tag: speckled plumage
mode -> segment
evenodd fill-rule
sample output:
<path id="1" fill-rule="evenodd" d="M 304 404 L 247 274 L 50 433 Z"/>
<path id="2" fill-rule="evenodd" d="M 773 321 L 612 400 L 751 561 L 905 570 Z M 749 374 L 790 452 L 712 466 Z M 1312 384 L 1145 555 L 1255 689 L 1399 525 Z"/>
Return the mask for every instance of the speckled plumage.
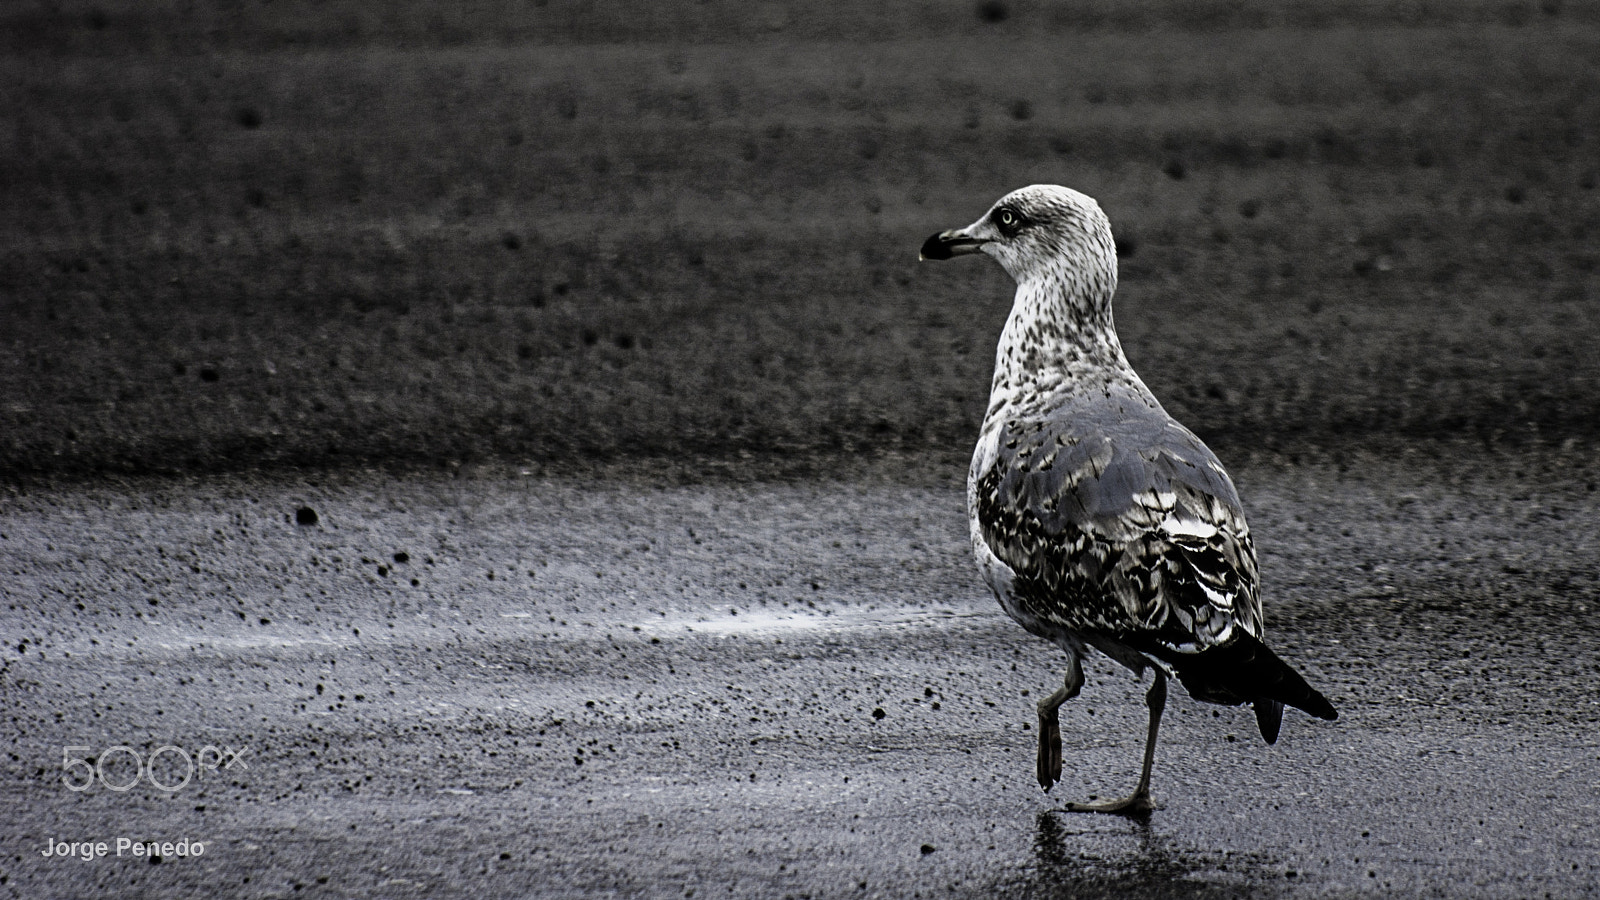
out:
<path id="1" fill-rule="evenodd" d="M 1034 185 L 1009 194 L 973 225 L 935 235 L 922 248 L 927 259 L 981 251 L 994 258 L 1018 281 L 1016 297 L 999 342 L 990 401 L 969 472 L 968 499 L 972 543 L 981 571 L 1005 610 L 1030 632 L 1058 644 L 1070 655 L 1067 684 L 1040 707 L 1041 724 L 1055 727 L 1055 707 L 1076 694 L 1082 682 L 1078 659 L 1090 645 L 1136 671 L 1157 667 L 1141 804 L 1136 796 L 1102 812 L 1148 809 L 1148 770 L 1168 674 L 1177 676 L 1196 699 L 1255 706 L 1264 738 L 1275 740 L 1283 702 L 1331 719 L 1333 707 L 1261 643 L 1263 622 L 1254 549 L 1237 492 L 1220 463 L 1199 438 L 1168 415 L 1129 364 L 1114 329 L 1111 306 L 1118 276 L 1110 223 L 1093 199 L 1064 187 Z M 1059 775 L 1059 745 L 1052 766 L 1041 730 L 1040 783 L 1048 788 Z"/>
<path id="2" fill-rule="evenodd" d="M 1253 549 L 1232 483 L 1197 438 L 1155 409 L 1138 402 L 1120 403 L 1115 390 L 1096 397 L 1068 396 L 1046 414 L 1008 419 L 996 427 L 991 462 L 972 467 L 969 494 L 974 543 L 986 576 L 1009 613 L 1033 633 L 1059 643 L 1076 635 L 1130 641 L 1136 647 L 1150 642 L 1174 652 L 1190 652 L 1227 641 L 1237 626 L 1260 638 L 1261 614 Z"/>

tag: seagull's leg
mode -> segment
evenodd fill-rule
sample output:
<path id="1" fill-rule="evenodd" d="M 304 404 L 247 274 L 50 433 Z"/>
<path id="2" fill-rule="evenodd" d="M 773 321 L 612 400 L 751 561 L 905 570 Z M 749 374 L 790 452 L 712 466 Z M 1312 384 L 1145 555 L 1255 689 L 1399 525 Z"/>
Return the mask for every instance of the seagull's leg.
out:
<path id="1" fill-rule="evenodd" d="M 1062 767 L 1062 750 L 1058 714 L 1058 709 L 1062 704 L 1078 695 L 1084 682 L 1080 659 L 1077 653 L 1068 649 L 1068 666 L 1062 687 L 1037 703 L 1039 723 L 1038 736 L 1037 781 L 1046 792 L 1060 779 Z"/>
<path id="2" fill-rule="evenodd" d="M 1147 694 L 1146 700 L 1149 711 L 1149 721 L 1141 775 L 1135 791 L 1129 796 L 1120 800 L 1089 804 L 1079 803 L 1067 803 L 1066 810 L 1072 812 L 1093 812 L 1129 815 L 1146 815 L 1155 808 L 1150 796 L 1149 787 L 1159 726 L 1167 695 L 1167 677 L 1161 669 L 1156 668 L 1154 681 Z"/>

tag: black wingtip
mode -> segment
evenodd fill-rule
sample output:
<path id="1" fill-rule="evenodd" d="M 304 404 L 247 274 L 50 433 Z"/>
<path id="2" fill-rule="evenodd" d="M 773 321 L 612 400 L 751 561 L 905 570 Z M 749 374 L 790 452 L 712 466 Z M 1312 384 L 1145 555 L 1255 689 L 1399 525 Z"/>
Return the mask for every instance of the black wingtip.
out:
<path id="1" fill-rule="evenodd" d="M 1268 699 L 1256 699 L 1253 705 L 1260 733 L 1267 744 L 1272 745 L 1276 743 L 1281 727 L 1283 704 L 1277 701 Z"/>
<path id="2" fill-rule="evenodd" d="M 1275 741 L 1280 729 L 1283 705 L 1293 706 L 1319 719 L 1336 720 L 1338 714 L 1330 702 L 1263 643 L 1248 634 L 1241 634 L 1227 645 L 1208 650 L 1194 656 L 1174 658 L 1178 676 L 1192 696 L 1206 701 L 1233 704 L 1248 702 L 1254 706 L 1262 735 L 1269 744 Z"/>
<path id="3" fill-rule="evenodd" d="M 1337 720 L 1338 712 L 1326 698 L 1319 692 L 1308 687 L 1309 694 L 1302 705 L 1296 704 L 1304 711 L 1317 718 L 1330 721 Z"/>

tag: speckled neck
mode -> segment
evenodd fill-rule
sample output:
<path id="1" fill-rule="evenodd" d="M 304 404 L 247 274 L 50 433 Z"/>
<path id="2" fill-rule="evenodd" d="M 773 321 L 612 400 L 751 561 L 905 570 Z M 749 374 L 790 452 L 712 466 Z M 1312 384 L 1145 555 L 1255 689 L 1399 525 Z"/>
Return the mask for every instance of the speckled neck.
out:
<path id="1" fill-rule="evenodd" d="M 1117 281 L 1113 262 L 1108 272 L 1102 267 L 1098 277 L 1085 277 L 1085 268 L 1064 267 L 1021 281 L 1000 339 L 987 421 L 1006 411 L 1015 414 L 1055 407 L 1063 394 L 1103 388 L 1111 384 L 1127 385 L 1141 395 L 1149 393 L 1127 360 L 1114 328 L 1111 299 Z M 1026 410 L 1018 406 L 1025 397 Z"/>

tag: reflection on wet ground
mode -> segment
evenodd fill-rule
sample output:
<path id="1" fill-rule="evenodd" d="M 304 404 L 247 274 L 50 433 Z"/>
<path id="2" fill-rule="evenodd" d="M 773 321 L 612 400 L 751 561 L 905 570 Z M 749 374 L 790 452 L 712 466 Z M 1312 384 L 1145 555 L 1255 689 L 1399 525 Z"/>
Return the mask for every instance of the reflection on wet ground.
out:
<path id="1" fill-rule="evenodd" d="M 1175 837 L 1158 832 L 1148 819 L 1109 818 L 1051 810 L 1037 814 L 1032 866 L 1014 878 L 1002 879 L 992 885 L 993 895 L 1041 900 L 1048 898 L 1197 898 L 1278 897 L 1284 895 L 1268 857 L 1231 851 L 1207 852 L 1182 846 Z"/>
<path id="2" fill-rule="evenodd" d="M 1249 713 L 1173 699 L 1155 766 L 1156 812 L 1145 822 L 1059 811 L 1062 802 L 1129 785 L 1145 725 L 1141 685 L 1107 660 L 1090 660 L 1085 694 L 1062 711 L 1073 759 L 1060 793 L 1042 797 L 1033 778 L 1035 692 L 1060 680 L 1060 657 L 999 613 L 972 571 L 959 491 L 860 485 L 636 489 L 528 479 L 322 485 L 239 483 L 141 493 L 108 488 L 11 496 L 0 507 L 0 633 L 17 636 L 0 653 L 15 772 L 0 781 L 0 805 L 19 811 L 0 845 L 0 896 L 294 896 L 309 872 L 347 896 L 546 895 L 562 884 L 575 896 L 1186 898 L 1372 894 L 1495 897 L 1600 896 L 1600 757 L 1593 563 L 1598 515 L 1585 485 L 1417 485 L 1403 470 L 1364 468 L 1359 479 L 1321 470 L 1247 471 L 1272 589 L 1273 639 L 1347 711 L 1336 724 L 1292 719 L 1277 746 L 1256 743 Z M 154 748 L 189 741 L 249 748 L 249 777 L 199 782 L 179 793 L 65 789 L 62 746 Z M 210 836 L 218 844 L 185 865 L 68 865 L 39 855 L 45 839 L 127 834 Z M 320 525 L 294 523 L 301 503 L 317 507 Z"/>

